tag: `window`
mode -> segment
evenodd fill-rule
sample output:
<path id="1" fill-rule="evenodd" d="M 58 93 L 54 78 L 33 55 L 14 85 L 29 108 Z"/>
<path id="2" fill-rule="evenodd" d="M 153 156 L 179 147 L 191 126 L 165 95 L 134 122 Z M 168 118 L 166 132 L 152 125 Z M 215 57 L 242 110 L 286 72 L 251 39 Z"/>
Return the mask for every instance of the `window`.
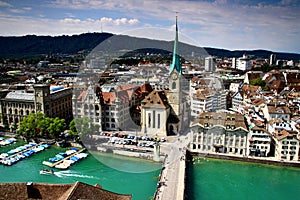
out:
<path id="1" fill-rule="evenodd" d="M 155 128 L 155 110 L 153 110 L 153 116 L 152 114 L 153 118 L 153 126 L 151 127 Z"/>
<path id="2" fill-rule="evenodd" d="M 151 125 L 151 113 L 148 113 L 148 126 L 150 129 Z"/>
<path id="3" fill-rule="evenodd" d="M 157 123 L 157 128 L 160 128 L 160 114 L 158 114 L 157 117 L 158 122 Z"/>
<path id="4" fill-rule="evenodd" d="M 176 82 L 173 82 L 172 85 L 172 89 L 176 89 Z"/>

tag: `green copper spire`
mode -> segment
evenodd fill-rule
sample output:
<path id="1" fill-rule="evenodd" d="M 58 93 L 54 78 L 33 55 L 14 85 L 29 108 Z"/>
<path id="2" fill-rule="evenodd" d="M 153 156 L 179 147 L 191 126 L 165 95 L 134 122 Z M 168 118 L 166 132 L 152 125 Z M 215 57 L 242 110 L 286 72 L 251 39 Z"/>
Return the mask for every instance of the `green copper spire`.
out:
<path id="1" fill-rule="evenodd" d="M 172 64 L 170 66 L 170 73 L 175 69 L 179 75 L 181 75 L 182 69 L 180 62 L 180 58 L 177 51 L 178 51 L 178 34 L 177 19 L 177 15 L 176 17 L 176 32 L 174 44 L 173 57 Z"/>

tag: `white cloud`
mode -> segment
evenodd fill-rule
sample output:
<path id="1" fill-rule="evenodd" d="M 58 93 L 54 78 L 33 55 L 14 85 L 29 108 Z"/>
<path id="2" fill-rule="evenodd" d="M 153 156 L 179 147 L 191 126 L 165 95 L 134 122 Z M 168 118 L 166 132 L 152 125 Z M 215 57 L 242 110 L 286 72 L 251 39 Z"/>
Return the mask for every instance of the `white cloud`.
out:
<path id="1" fill-rule="evenodd" d="M 9 34 L 8 29 L 15 32 L 32 33 L 54 34 L 71 34 L 92 31 L 100 31 L 102 25 L 104 32 L 120 33 L 135 28 L 156 27 L 168 29 L 174 29 L 176 11 L 179 11 L 178 17 L 179 31 L 198 41 L 202 46 L 211 46 L 234 49 L 235 48 L 256 48 L 297 49 L 296 44 L 298 40 L 297 35 L 300 35 L 299 10 L 299 4 L 295 5 L 295 1 L 289 0 L 277 1 L 277 3 L 267 4 L 251 3 L 246 5 L 244 1 L 235 4 L 230 1 L 223 0 L 207 1 L 171 1 L 143 0 L 139 1 L 127 0 L 116 0 L 112 1 L 102 0 L 57 0 L 50 4 L 51 9 L 59 8 L 64 11 L 64 15 L 65 19 L 58 20 L 54 19 L 46 21 L 39 19 L 29 18 L 19 19 L 11 24 L 6 30 L 4 25 L 9 26 L 6 22 L 0 20 L 0 34 Z M 80 18 L 86 12 L 95 12 L 95 10 L 105 16 L 98 18 Z M 27 28 L 22 24 L 27 24 L 32 28 Z M 111 17 L 108 13 L 115 13 Z M 50 25 L 42 24 L 47 22 Z M 38 26 L 42 26 L 39 30 Z"/>
<path id="2" fill-rule="evenodd" d="M 51 19 L 42 18 L 20 17 L 4 16 L 0 17 L 0 35 L 7 35 L 9 36 L 14 35 L 18 36 L 19 35 L 33 34 L 42 35 L 68 35 L 84 33 L 89 32 L 100 32 L 102 27 L 104 32 L 120 33 L 133 28 L 136 28 L 136 24 L 140 20 L 136 19 L 118 18 L 116 19 L 105 17 L 97 20 L 89 18 L 83 20 L 76 18 L 66 18 L 57 20 Z"/>
<path id="3" fill-rule="evenodd" d="M 14 13 L 24 13 L 24 10 L 20 9 L 13 8 L 8 10 L 11 12 Z"/>
<path id="4" fill-rule="evenodd" d="M 22 8 L 13 8 L 9 9 L 10 12 L 15 13 L 24 13 L 32 10 L 32 8 L 30 7 L 24 7 Z"/>
<path id="5" fill-rule="evenodd" d="M 0 1 L 0 7 L 12 7 L 12 5 L 6 2 Z"/>
<path id="6" fill-rule="evenodd" d="M 23 7 L 23 10 L 30 11 L 33 9 L 30 7 Z"/>

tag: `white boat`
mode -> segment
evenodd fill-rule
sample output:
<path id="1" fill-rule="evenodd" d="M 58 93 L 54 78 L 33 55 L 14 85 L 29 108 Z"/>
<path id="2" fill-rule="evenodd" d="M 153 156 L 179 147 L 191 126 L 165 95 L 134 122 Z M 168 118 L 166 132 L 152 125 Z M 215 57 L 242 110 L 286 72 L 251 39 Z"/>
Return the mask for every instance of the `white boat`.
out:
<path id="1" fill-rule="evenodd" d="M 54 171 L 50 169 L 42 169 L 44 170 L 40 170 L 40 174 L 54 174 Z"/>

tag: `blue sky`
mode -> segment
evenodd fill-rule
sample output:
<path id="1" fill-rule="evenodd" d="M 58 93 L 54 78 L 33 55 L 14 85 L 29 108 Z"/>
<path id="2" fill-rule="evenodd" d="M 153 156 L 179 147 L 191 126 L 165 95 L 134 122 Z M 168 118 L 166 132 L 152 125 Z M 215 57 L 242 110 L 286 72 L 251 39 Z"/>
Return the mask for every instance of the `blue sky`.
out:
<path id="1" fill-rule="evenodd" d="M 206 47 L 212 47 L 223 48 L 232 50 L 237 49 L 264 49 L 282 52 L 295 52 L 300 53 L 300 4 L 299 0 L 264 1 L 224 0 L 209 0 L 205 1 L 187 0 L 178 0 L 178 1 L 166 0 L 90 0 L 0 0 L 0 35 L 5 36 L 16 36 L 32 34 L 43 35 L 69 35 L 90 32 L 101 32 L 101 26 L 103 31 L 118 34 L 123 34 L 136 35 L 144 37 L 150 37 L 154 36 L 148 28 L 153 29 L 157 34 L 161 30 L 167 30 L 171 31 L 170 37 L 163 38 L 167 40 L 172 40 L 173 36 L 176 11 L 180 20 L 178 22 L 180 34 L 181 34 L 191 39 L 195 45 Z"/>

